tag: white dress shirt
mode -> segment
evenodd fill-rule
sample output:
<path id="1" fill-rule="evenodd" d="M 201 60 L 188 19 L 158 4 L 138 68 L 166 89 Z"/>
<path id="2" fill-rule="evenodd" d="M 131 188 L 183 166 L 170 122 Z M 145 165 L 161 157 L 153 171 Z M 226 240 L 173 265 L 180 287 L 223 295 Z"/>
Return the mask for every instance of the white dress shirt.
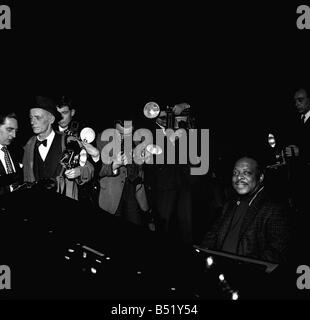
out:
<path id="1" fill-rule="evenodd" d="M 38 150 L 43 161 L 45 161 L 46 158 L 49 151 L 51 145 L 55 136 L 55 133 L 53 129 L 52 131 L 46 139 L 47 140 L 47 144 L 45 147 L 42 143 L 39 147 Z M 43 141 L 44 140 L 40 140 L 37 136 L 37 138 L 39 141 Z"/>
<path id="2" fill-rule="evenodd" d="M 304 123 L 307 121 L 310 116 L 310 110 L 303 116 L 305 116 L 304 121 Z"/>
<path id="3" fill-rule="evenodd" d="M 63 128 L 60 126 L 58 126 L 59 132 L 63 132 L 68 129 L 68 126 L 64 128 Z"/>

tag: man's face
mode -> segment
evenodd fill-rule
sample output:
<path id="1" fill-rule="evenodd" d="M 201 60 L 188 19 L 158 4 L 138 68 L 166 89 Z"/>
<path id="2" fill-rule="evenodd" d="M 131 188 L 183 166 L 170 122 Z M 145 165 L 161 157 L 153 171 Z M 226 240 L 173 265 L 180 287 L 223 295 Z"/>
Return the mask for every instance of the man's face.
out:
<path id="1" fill-rule="evenodd" d="M 305 90 L 303 89 L 301 89 L 297 91 L 294 96 L 295 104 L 296 109 L 299 114 L 303 114 L 307 113 L 310 109 L 310 101 Z"/>
<path id="2" fill-rule="evenodd" d="M 236 192 L 240 195 L 244 195 L 252 193 L 258 189 L 263 178 L 263 174 L 259 177 L 257 168 L 257 164 L 255 160 L 248 158 L 242 158 L 237 161 L 234 168 L 232 178 L 232 185 Z"/>
<path id="3" fill-rule="evenodd" d="M 16 135 L 18 128 L 18 123 L 16 119 L 12 118 L 6 118 L 4 123 L 1 125 L 0 126 L 0 144 L 4 145 L 5 146 L 9 145 L 16 136 Z"/>
<path id="4" fill-rule="evenodd" d="M 54 118 L 52 114 L 45 110 L 40 108 L 34 108 L 30 110 L 30 121 L 34 134 L 38 135 L 41 134 L 47 133 L 51 128 L 52 123 L 54 122 Z"/>
<path id="5" fill-rule="evenodd" d="M 64 128 L 68 127 L 68 126 L 72 119 L 75 113 L 75 109 L 70 109 L 69 106 L 63 106 L 61 107 L 57 107 L 57 111 L 61 114 L 62 118 L 58 123 L 60 127 Z"/>

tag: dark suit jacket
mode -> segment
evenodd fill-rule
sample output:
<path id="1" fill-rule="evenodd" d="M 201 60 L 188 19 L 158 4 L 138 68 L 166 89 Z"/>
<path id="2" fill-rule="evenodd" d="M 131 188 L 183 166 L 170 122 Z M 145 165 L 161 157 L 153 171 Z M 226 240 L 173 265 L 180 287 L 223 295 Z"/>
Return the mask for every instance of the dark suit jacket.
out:
<path id="1" fill-rule="evenodd" d="M 86 166 L 80 167 L 81 174 L 78 178 L 74 179 L 68 179 L 63 176 L 63 171 L 59 162 L 60 160 L 61 154 L 55 154 L 57 155 L 52 155 L 54 159 L 52 166 L 49 171 L 54 173 L 50 178 L 55 178 L 57 182 L 57 191 L 62 193 L 65 185 L 66 195 L 74 199 L 78 199 L 78 189 L 77 184 L 83 184 L 87 182 L 93 178 L 94 168 L 88 160 L 85 165 Z M 28 141 L 24 147 L 23 165 L 24 179 L 25 182 L 35 182 L 34 169 L 34 152 L 35 144 L 37 137 L 33 135 Z M 55 137 L 53 143 L 60 143 L 61 145 L 62 151 L 65 150 L 65 137 L 59 133 L 55 133 Z M 49 154 L 52 150 L 52 145 L 49 152 Z"/>
<path id="2" fill-rule="evenodd" d="M 23 179 L 23 172 L 20 166 L 22 154 L 22 150 L 9 148 L 8 149 L 11 157 L 14 164 L 14 165 L 16 172 L 11 174 L 6 174 L 5 168 L 3 166 L 1 160 L 0 163 L 0 195 L 1 195 L 11 191 L 10 190 L 9 186 L 14 183 L 22 183 Z"/>
<path id="3" fill-rule="evenodd" d="M 302 124 L 300 119 L 298 118 L 296 119 L 291 121 L 289 125 L 289 129 L 285 135 L 285 137 L 286 145 L 293 144 L 298 146 L 299 150 L 299 156 L 297 160 L 303 163 L 307 162 L 310 163 L 310 118 L 303 124 Z"/>
<path id="4" fill-rule="evenodd" d="M 268 197 L 267 193 L 263 190 L 256 197 L 249 207 L 241 226 L 238 244 L 238 248 L 242 248 L 245 256 L 272 262 L 282 262 L 286 260 L 289 238 L 289 227 L 288 212 L 285 206 L 273 201 Z M 214 224 L 209 232 L 205 236 L 201 246 L 211 249 L 217 250 L 221 250 L 225 239 L 236 204 L 235 198 L 225 204 L 222 214 Z"/>
<path id="5" fill-rule="evenodd" d="M 301 160 L 307 163 L 310 163 L 310 118 L 308 118 L 308 120 L 302 125 L 298 124 L 300 125 L 297 128 L 297 133 L 296 142 L 295 144 L 299 147 Z"/>

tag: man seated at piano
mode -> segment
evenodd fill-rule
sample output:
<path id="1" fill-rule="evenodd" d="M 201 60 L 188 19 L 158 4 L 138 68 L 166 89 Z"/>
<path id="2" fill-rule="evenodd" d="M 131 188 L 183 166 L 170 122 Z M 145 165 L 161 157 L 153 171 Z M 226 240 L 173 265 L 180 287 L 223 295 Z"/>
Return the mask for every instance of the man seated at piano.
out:
<path id="1" fill-rule="evenodd" d="M 224 206 L 221 214 L 206 234 L 200 247 L 204 248 L 222 251 L 229 253 L 265 261 L 280 263 L 287 260 L 289 237 L 289 229 L 288 210 L 287 206 L 276 201 L 271 198 L 266 191 L 264 185 L 264 170 L 256 157 L 248 156 L 244 156 L 236 160 L 232 174 L 232 181 L 233 195 Z"/>

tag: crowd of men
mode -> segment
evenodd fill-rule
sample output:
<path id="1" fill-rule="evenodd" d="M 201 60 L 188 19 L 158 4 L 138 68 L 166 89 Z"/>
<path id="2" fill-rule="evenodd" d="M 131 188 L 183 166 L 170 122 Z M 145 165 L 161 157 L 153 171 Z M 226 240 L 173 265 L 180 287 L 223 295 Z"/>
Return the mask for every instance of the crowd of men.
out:
<path id="1" fill-rule="evenodd" d="M 0 117 L 0 195 L 10 192 L 16 192 L 24 186 L 40 182 L 42 187 L 79 201 L 89 202 L 90 207 L 100 208 L 105 212 L 152 231 L 168 235 L 185 244 L 199 243 L 203 247 L 274 262 L 284 262 L 290 259 L 296 218 L 302 226 L 310 208 L 304 183 L 310 178 L 310 149 L 308 141 L 310 126 L 310 92 L 305 88 L 301 88 L 295 92 L 296 126 L 289 140 L 284 143 L 280 153 L 284 160 L 279 162 L 278 153 L 274 155 L 275 164 L 268 167 L 262 160 L 260 155 L 243 150 L 234 156 L 229 185 L 224 183 L 220 173 L 210 170 L 205 178 L 192 176 L 188 163 L 168 163 L 166 158 L 163 164 L 151 166 L 133 161 L 132 153 L 124 151 L 124 142 L 133 132 L 135 124 L 127 128 L 123 119 L 114 119 L 114 127 L 109 139 L 103 139 L 103 132 L 97 132 L 95 138 L 89 141 L 80 138 L 81 129 L 92 126 L 77 120 L 75 105 L 70 98 L 62 97 L 56 101 L 48 97 L 37 96 L 34 103 L 29 106 L 29 121 L 33 134 L 24 146 L 17 146 L 12 143 L 18 134 L 19 115 L 15 111 L 1 108 Z M 151 129 L 160 129 L 167 135 L 167 113 L 162 111 Z M 273 188 L 277 183 L 275 172 L 284 172 L 287 188 L 280 188 L 280 192 L 275 193 Z M 190 106 L 184 103 L 174 106 L 172 112 L 179 116 Z M 193 122 L 181 117 L 185 122 L 181 129 L 187 131 L 194 128 Z M 179 137 L 174 135 L 173 139 L 167 138 L 167 143 L 178 144 Z M 148 157 L 157 157 L 155 153 L 149 153 Z M 271 148 L 271 162 L 274 156 Z M 200 225 L 205 220 L 206 225 Z M 211 163 L 212 168 L 217 166 Z M 203 216 L 210 217 L 204 220 Z"/>

